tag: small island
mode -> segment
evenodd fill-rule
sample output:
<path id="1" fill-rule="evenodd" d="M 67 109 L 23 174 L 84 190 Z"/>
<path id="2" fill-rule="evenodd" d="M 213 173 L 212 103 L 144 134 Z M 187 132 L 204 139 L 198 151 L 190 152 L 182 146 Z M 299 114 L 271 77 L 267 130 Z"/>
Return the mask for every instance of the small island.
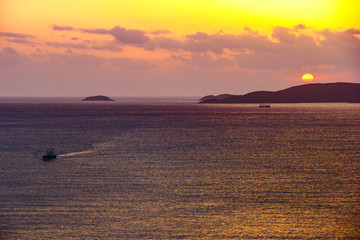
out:
<path id="1" fill-rule="evenodd" d="M 318 83 L 307 84 L 288 88 L 283 90 L 273 92 L 269 91 L 261 91 L 251 92 L 244 95 L 238 95 L 224 94 L 216 96 L 212 95 L 206 96 L 199 100 L 200 103 L 318 103 L 337 102 L 360 103 L 360 83 L 353 83 L 340 82 L 336 83 L 326 83 L 322 84 Z"/>
<path id="2" fill-rule="evenodd" d="M 96 96 L 93 96 L 87 97 L 81 100 L 84 101 L 114 101 L 114 100 L 106 96 L 100 95 Z"/>

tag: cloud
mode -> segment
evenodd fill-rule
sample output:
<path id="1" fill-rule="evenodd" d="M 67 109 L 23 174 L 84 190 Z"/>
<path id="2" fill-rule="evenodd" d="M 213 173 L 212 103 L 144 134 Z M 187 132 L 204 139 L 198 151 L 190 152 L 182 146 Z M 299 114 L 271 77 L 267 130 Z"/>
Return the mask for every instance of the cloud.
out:
<path id="1" fill-rule="evenodd" d="M 254 35 L 259 35 L 257 31 L 253 31 L 253 30 L 247 27 L 245 27 L 244 30 Z"/>
<path id="2" fill-rule="evenodd" d="M 106 72 L 110 68 L 115 71 L 141 71 L 157 67 L 155 66 L 157 65 L 152 62 L 144 60 L 127 58 L 107 58 L 93 55 L 89 54 L 78 54 L 74 52 L 70 49 L 67 49 L 64 54 L 51 53 L 51 54 L 46 53 L 42 54 L 37 54 L 37 58 L 47 59 L 47 64 L 50 66 L 56 66 L 61 67 L 65 69 L 79 69 L 77 70 L 92 68 L 101 69 Z M 9 54 L 15 50 L 9 49 L 4 49 Z"/>
<path id="3" fill-rule="evenodd" d="M 35 36 L 27 34 L 16 33 L 0 32 L 0 37 L 6 37 L 21 38 L 21 39 L 32 38 Z"/>
<path id="4" fill-rule="evenodd" d="M 342 31 L 336 31 L 328 29 L 316 32 L 302 31 L 311 29 L 303 24 L 299 24 L 291 28 L 280 26 L 275 27 L 270 35 L 261 35 L 256 31 L 246 27 L 241 34 L 228 34 L 221 31 L 212 34 L 201 31 L 179 37 L 168 35 L 172 31 L 166 30 L 154 30 L 149 32 L 139 29 L 128 29 L 124 27 L 116 26 L 110 29 L 101 28 L 93 29 L 76 28 L 68 26 L 64 27 L 53 25 L 53 30 L 61 30 L 76 31 L 88 34 L 106 35 L 113 36 L 114 41 L 91 41 L 79 43 L 66 43 L 46 42 L 48 46 L 60 48 L 104 50 L 116 52 L 123 51 L 122 46 L 130 45 L 150 51 L 167 50 L 172 59 L 202 69 L 212 69 L 233 64 L 234 61 L 240 69 L 259 70 L 299 70 L 308 68 L 324 69 L 317 66 L 330 66 L 326 70 L 343 69 L 356 69 L 360 59 L 360 30 L 353 28 Z M 120 63 L 130 66 L 130 58 L 125 60 L 110 60 L 107 64 L 115 65 Z M 9 32 L 3 34 L 9 36 Z"/>
<path id="5" fill-rule="evenodd" d="M 178 55 L 172 55 L 172 59 L 177 60 L 179 60 L 189 65 L 196 66 L 201 69 L 213 69 L 220 68 L 226 66 L 233 65 L 236 63 L 235 62 L 227 58 L 221 57 L 214 57 L 207 53 L 192 53 L 190 57 Z"/>
<path id="6" fill-rule="evenodd" d="M 288 28 L 282 27 L 275 27 L 273 31 L 272 37 L 278 40 L 283 43 L 292 43 L 297 40 L 297 36 L 291 32 Z"/>
<path id="7" fill-rule="evenodd" d="M 308 27 L 302 24 L 298 24 L 291 29 L 280 26 L 274 28 L 271 36 L 261 35 L 256 31 L 254 31 L 249 28 L 243 28 L 247 33 L 237 34 L 226 34 L 221 31 L 214 34 L 210 34 L 203 32 L 198 32 L 186 35 L 182 38 L 177 38 L 165 36 L 156 36 L 152 38 L 148 37 L 145 31 L 139 30 L 129 30 L 125 28 L 117 26 L 111 29 L 82 29 L 83 32 L 94 34 L 106 34 L 114 36 L 116 42 L 124 45 L 129 44 L 148 50 L 155 51 L 158 49 L 164 49 L 173 53 L 172 58 L 200 68 L 214 68 L 231 64 L 231 57 L 237 63 L 240 69 L 302 69 L 309 66 L 318 66 L 325 65 L 329 66 L 346 67 L 346 62 L 350 63 L 358 62 L 360 54 L 356 56 L 355 52 L 359 52 L 359 38 L 356 36 L 360 31 L 356 29 L 351 29 L 341 32 L 334 32 L 326 30 L 316 33 L 324 38 L 320 43 L 315 41 L 313 37 L 300 32 Z M 181 52 L 188 52 L 188 55 L 181 54 Z M 225 52 L 231 55 L 224 57 Z M 154 33 L 161 33 L 161 31 L 155 32 Z"/>
<path id="8" fill-rule="evenodd" d="M 35 44 L 35 43 L 30 41 L 26 39 L 20 38 L 17 38 L 13 39 L 7 39 L 8 42 L 10 42 L 22 44 Z"/>
<path id="9" fill-rule="evenodd" d="M 2 66 L 8 66 L 6 67 L 12 66 L 16 67 L 25 62 L 26 58 L 21 55 L 20 55 L 16 49 L 9 47 L 4 47 L 0 53 L 0 70 Z"/>
<path id="10" fill-rule="evenodd" d="M 294 28 L 295 31 L 306 29 L 306 25 L 302 24 L 297 24 L 299 25 L 295 25 Z"/>
<path id="11" fill-rule="evenodd" d="M 96 34 L 110 34 L 110 30 L 104 29 L 81 29 L 81 32 L 85 33 Z"/>
<path id="12" fill-rule="evenodd" d="M 144 60 L 135 59 L 127 58 L 112 58 L 105 61 L 110 64 L 123 70 L 130 71 L 142 71 L 148 69 L 150 69 L 156 67 L 156 65 Z"/>
<path id="13" fill-rule="evenodd" d="M 6 40 L 8 42 L 22 44 L 36 44 L 31 41 L 27 40 L 30 38 L 34 38 L 34 36 L 33 35 L 17 33 L 1 32 L 0 33 L 0 37 L 6 37 L 11 38 Z"/>
<path id="14" fill-rule="evenodd" d="M 115 52 L 120 52 L 124 50 L 121 48 L 113 41 L 112 42 L 108 41 L 101 42 L 97 41 L 90 41 L 87 44 L 83 43 L 63 42 L 45 42 L 46 45 L 49 46 L 56 48 L 62 48 L 81 49 L 87 49 L 100 50 L 98 51 L 105 50 Z M 91 46 L 89 45 L 92 44 Z"/>
<path id="15" fill-rule="evenodd" d="M 83 49 L 89 49 L 91 48 L 87 45 L 82 43 L 75 43 L 59 42 L 45 42 L 46 45 L 57 48 L 66 48 Z"/>
<path id="16" fill-rule="evenodd" d="M 300 24 L 296 26 L 295 25 L 294 29 L 285 28 L 285 27 L 278 26 L 273 29 L 273 32 L 272 37 L 280 42 L 285 43 L 294 43 L 295 41 L 299 42 L 300 41 L 306 41 L 312 44 L 313 42 L 314 44 L 314 39 L 311 37 L 304 34 L 299 34 L 299 29 L 304 29 L 307 27 L 304 25 Z"/>
<path id="17" fill-rule="evenodd" d="M 158 37 L 154 38 L 145 44 L 144 47 L 147 50 L 154 50 L 157 48 L 161 48 L 166 49 L 171 51 L 175 51 L 182 48 L 182 42 L 178 40 L 172 38 L 164 37 Z"/>
<path id="18" fill-rule="evenodd" d="M 109 34 L 113 36 L 119 42 L 123 44 L 143 44 L 150 40 L 150 38 L 144 34 L 146 34 L 146 32 L 141 30 L 128 29 L 121 27 L 117 26 L 109 30 L 107 29 L 82 29 L 81 31 L 85 33 L 96 34 Z"/>
<path id="19" fill-rule="evenodd" d="M 127 29 L 116 25 L 114 28 L 110 29 L 99 28 L 95 29 L 83 29 L 79 28 L 75 31 L 91 34 L 108 35 L 112 35 L 118 43 L 124 45 L 133 45 L 147 50 L 164 49 L 172 51 L 183 51 L 204 53 L 207 52 L 211 52 L 215 54 L 222 54 L 225 49 L 243 51 L 244 49 L 255 48 L 263 48 L 268 46 L 271 42 L 267 36 L 261 36 L 257 33 L 247 28 L 248 34 L 242 34 L 238 35 L 230 34 L 225 34 L 221 31 L 215 34 L 210 34 L 202 32 L 197 32 L 197 33 L 184 36 L 185 41 L 180 39 L 162 36 L 157 36 L 153 38 L 146 36 L 147 32 L 139 29 Z M 155 30 L 149 33 L 156 35 L 166 35 L 172 32 L 168 30 Z M 60 27 L 53 24 L 53 29 L 66 30 L 73 30 L 76 28 L 70 27 Z"/>
<path id="20" fill-rule="evenodd" d="M 63 26 L 53 25 L 50 27 L 54 30 L 59 31 L 70 31 L 74 30 L 74 28 L 70 26 Z"/>
<path id="21" fill-rule="evenodd" d="M 318 33 L 323 36 L 325 39 L 321 41 L 321 48 L 324 49 L 324 55 L 327 55 L 333 59 L 333 64 L 327 64 L 329 65 L 340 64 L 344 67 L 351 68 L 355 68 L 359 69 L 360 57 L 360 38 L 356 35 L 360 34 L 360 29 L 351 28 L 341 32 L 332 31 L 328 29 L 324 30 Z"/>
<path id="22" fill-rule="evenodd" d="M 93 44 L 91 48 L 95 50 L 105 50 L 115 52 L 121 52 L 124 50 L 114 41 L 106 41 L 102 42 L 99 42 L 101 43 L 96 42 Z"/>
<path id="23" fill-rule="evenodd" d="M 159 29 L 161 30 L 154 30 L 150 32 L 151 34 L 156 35 L 165 35 L 173 33 L 172 32 L 168 30 L 162 29 L 164 30 Z"/>
<path id="24" fill-rule="evenodd" d="M 104 64 L 104 58 L 86 54 L 74 54 L 71 50 L 67 50 L 65 54 L 49 54 L 44 56 L 49 57 L 52 63 L 58 66 L 61 65 L 69 66 L 72 68 L 76 68 L 83 67 L 81 68 L 94 67 L 99 67 Z"/>
<path id="25" fill-rule="evenodd" d="M 147 44 L 145 48 L 151 50 L 158 48 L 166 49 L 173 51 L 180 50 L 184 51 L 193 52 L 203 53 L 210 52 L 214 54 L 223 54 L 225 49 L 236 51 L 248 51 L 249 49 L 256 50 L 267 49 L 271 48 L 273 43 L 265 36 L 256 35 L 252 34 L 242 34 L 238 35 L 230 34 L 225 34 L 221 32 L 214 34 L 209 34 L 201 32 L 196 33 L 191 35 L 186 35 L 184 40 L 182 41 L 171 38 L 163 37 L 158 37 L 154 38 Z"/>
<path id="26" fill-rule="evenodd" d="M 151 39 L 147 36 L 146 36 L 144 31 L 138 30 L 128 30 L 124 28 L 117 26 L 109 31 L 111 32 L 111 33 L 119 42 L 127 44 L 142 44 L 146 42 Z"/>
<path id="27" fill-rule="evenodd" d="M 332 66 L 331 70 L 336 68 L 341 69 L 354 68 L 353 64 L 358 64 L 360 59 L 360 39 L 354 36 L 360 31 L 352 28 L 342 32 L 333 32 L 329 30 L 319 32 L 324 38 L 318 45 L 312 37 L 302 34 L 296 36 L 293 32 L 294 30 L 281 27 L 276 27 L 273 32 L 272 36 L 278 40 L 278 43 L 272 42 L 268 48 L 259 49 L 254 48 L 254 53 L 249 55 L 239 54 L 235 58 L 240 68 L 259 69 L 289 69 L 293 70 L 311 66 L 315 68 L 317 66 Z"/>
<path id="28" fill-rule="evenodd" d="M 195 33 L 197 34 L 187 35 L 186 38 L 189 39 L 197 41 L 208 40 L 210 37 L 211 36 L 206 33 L 200 32 Z"/>
<path id="29" fill-rule="evenodd" d="M 18 55 L 18 51 L 17 53 L 16 49 L 9 47 L 5 47 L 4 49 L 3 47 L 1 54 L 8 55 Z"/>
<path id="30" fill-rule="evenodd" d="M 52 29 L 54 30 L 61 31 L 79 31 L 83 33 L 93 34 L 108 35 L 112 35 L 119 43 L 124 44 L 140 45 L 144 44 L 150 40 L 150 38 L 146 35 L 146 31 L 135 29 L 127 29 L 123 27 L 117 26 L 111 29 L 98 28 L 96 29 L 81 29 L 83 28 L 76 29 L 70 26 L 66 26 L 64 27 L 56 25 L 52 25 Z M 152 33 L 156 35 L 172 33 L 170 31 L 166 30 L 154 30 Z"/>
<path id="31" fill-rule="evenodd" d="M 341 48 L 342 46 L 353 45 L 355 45 L 354 44 L 358 46 L 360 40 L 356 35 L 360 34 L 360 29 L 357 29 L 351 28 L 341 32 L 337 32 L 329 30 L 331 29 L 326 29 L 317 33 L 325 37 L 325 40 L 321 42 L 323 43 L 321 44 L 330 44 L 337 45 Z"/>

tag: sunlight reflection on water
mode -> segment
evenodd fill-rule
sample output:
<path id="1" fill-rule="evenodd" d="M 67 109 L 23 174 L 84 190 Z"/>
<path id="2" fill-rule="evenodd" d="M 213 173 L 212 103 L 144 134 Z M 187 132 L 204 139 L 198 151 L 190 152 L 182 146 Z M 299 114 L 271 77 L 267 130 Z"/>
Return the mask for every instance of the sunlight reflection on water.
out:
<path id="1" fill-rule="evenodd" d="M 310 239 L 358 238 L 359 234 L 359 207 L 360 105 L 295 105 L 276 105 L 269 109 L 259 109 L 250 105 L 198 105 L 194 104 L 158 105 L 85 105 L 70 103 L 59 104 L 55 110 L 52 105 L 25 105 L 19 103 L 14 105 L 0 105 L 3 114 L 1 119 L 3 147 L 0 151 L 1 169 L 1 231 L 4 238 L 17 238 L 38 239 L 43 238 L 66 239 L 90 238 L 133 239 Z M 49 162 L 42 162 L 38 155 L 50 143 L 56 147 L 60 158 Z"/>

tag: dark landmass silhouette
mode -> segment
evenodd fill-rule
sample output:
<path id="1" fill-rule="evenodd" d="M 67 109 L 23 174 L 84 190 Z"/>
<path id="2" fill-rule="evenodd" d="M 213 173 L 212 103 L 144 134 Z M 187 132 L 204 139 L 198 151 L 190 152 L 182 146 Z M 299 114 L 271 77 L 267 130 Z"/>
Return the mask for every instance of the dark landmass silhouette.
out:
<path id="1" fill-rule="evenodd" d="M 114 101 L 114 100 L 106 96 L 100 95 L 96 96 L 92 96 L 84 98 L 82 101 Z"/>
<path id="2" fill-rule="evenodd" d="M 209 95 L 204 97 L 199 100 L 200 101 L 205 101 L 214 99 L 221 100 L 225 99 L 229 97 L 235 96 L 236 95 L 226 94 L 222 94 L 220 95 L 215 96 L 213 95 Z"/>
<path id="3" fill-rule="evenodd" d="M 340 82 L 336 83 L 326 83 L 322 84 L 318 83 L 307 84 L 288 88 L 283 90 L 273 92 L 271 91 L 259 91 L 253 92 L 243 95 L 236 95 L 224 94 L 216 96 L 211 95 L 203 97 L 198 101 L 201 103 L 318 103 L 337 102 L 360 103 L 360 83 L 351 83 Z"/>

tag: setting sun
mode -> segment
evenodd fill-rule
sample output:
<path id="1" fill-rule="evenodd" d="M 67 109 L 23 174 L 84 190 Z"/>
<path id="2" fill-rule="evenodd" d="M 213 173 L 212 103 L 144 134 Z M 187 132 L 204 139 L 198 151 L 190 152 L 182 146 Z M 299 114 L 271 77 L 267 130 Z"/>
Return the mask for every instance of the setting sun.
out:
<path id="1" fill-rule="evenodd" d="M 312 82 L 314 80 L 314 76 L 311 74 L 304 74 L 302 77 L 302 81 L 305 82 Z"/>

